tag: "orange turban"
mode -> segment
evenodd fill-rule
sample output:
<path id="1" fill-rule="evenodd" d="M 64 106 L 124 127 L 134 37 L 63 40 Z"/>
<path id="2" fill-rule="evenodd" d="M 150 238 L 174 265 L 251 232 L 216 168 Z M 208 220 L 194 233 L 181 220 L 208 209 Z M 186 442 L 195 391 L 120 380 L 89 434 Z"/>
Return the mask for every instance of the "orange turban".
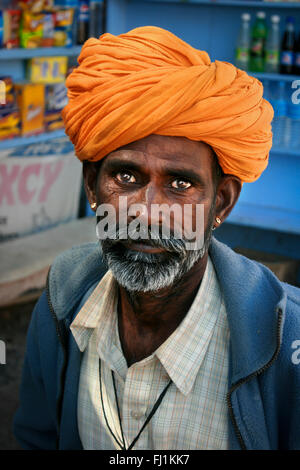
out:
<path id="1" fill-rule="evenodd" d="M 255 181 L 267 166 L 269 153 L 272 143 L 271 123 L 273 116 L 273 108 L 263 97 L 263 87 L 261 82 L 229 63 L 220 61 L 212 62 L 206 52 L 195 49 L 171 33 L 161 28 L 148 26 L 137 28 L 117 37 L 106 32 L 99 39 L 91 38 L 85 42 L 78 59 L 79 65 L 67 78 L 69 103 L 63 111 L 66 132 L 75 146 L 76 155 L 81 160 L 97 161 L 118 148 L 152 134 L 171 136 L 183 136 L 192 140 L 205 142 L 213 148 L 224 172 L 238 176 L 242 181 L 249 182 Z"/>

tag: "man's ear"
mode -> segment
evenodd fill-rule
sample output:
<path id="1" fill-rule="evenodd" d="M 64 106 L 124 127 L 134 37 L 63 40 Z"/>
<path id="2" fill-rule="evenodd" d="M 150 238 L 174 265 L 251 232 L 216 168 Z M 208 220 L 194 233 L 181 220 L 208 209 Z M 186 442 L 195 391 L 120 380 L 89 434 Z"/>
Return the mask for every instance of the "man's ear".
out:
<path id="1" fill-rule="evenodd" d="M 239 197 L 243 183 L 237 176 L 225 174 L 221 179 L 219 183 L 217 188 L 216 201 L 216 211 L 215 216 L 220 218 L 222 223 L 226 219 L 235 205 Z"/>
<path id="2" fill-rule="evenodd" d="M 88 201 L 89 201 L 90 205 L 96 203 L 96 192 L 97 178 L 99 169 L 97 165 L 93 162 L 83 162 L 83 172 L 84 186 Z M 95 209 L 92 210 L 96 210 L 96 207 Z"/>

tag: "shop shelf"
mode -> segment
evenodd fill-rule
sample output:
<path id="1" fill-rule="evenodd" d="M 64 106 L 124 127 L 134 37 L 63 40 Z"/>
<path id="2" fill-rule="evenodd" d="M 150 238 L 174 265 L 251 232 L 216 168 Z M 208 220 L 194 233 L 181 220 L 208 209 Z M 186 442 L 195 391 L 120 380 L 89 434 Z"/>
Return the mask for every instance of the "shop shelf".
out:
<path id="1" fill-rule="evenodd" d="M 3 150 L 16 147 L 19 146 L 31 144 L 46 141 L 52 139 L 63 137 L 65 136 L 65 133 L 63 129 L 59 129 L 61 130 L 53 131 L 48 133 L 44 133 L 27 137 L 21 137 L 9 139 L 4 140 L 0 141 L 0 151 Z"/>
<path id="2" fill-rule="evenodd" d="M 284 9 L 300 7 L 300 2 L 292 1 L 288 2 L 266 1 L 259 0 L 255 1 L 248 0 L 242 1 L 244 0 L 143 0 L 144 2 L 167 3 L 193 4 L 206 5 L 227 6 L 232 7 L 236 7 L 273 8 L 277 8 Z"/>
<path id="3" fill-rule="evenodd" d="M 293 149 L 277 148 L 275 147 L 271 149 L 271 154 L 289 157 L 289 156 L 298 157 L 300 158 L 300 148 L 298 149 Z"/>
<path id="4" fill-rule="evenodd" d="M 35 57 L 65 56 L 72 57 L 79 55 L 81 50 L 81 46 L 75 46 L 71 47 L 53 47 L 49 48 L 45 47 L 44 48 L 26 49 L 19 48 L 13 49 L 0 49 L 0 60 L 20 60 L 29 59 Z"/>
<path id="5" fill-rule="evenodd" d="M 249 71 L 248 74 L 253 76 L 261 80 L 281 81 L 292 82 L 296 80 L 300 80 L 300 75 L 289 75 L 270 73 L 263 73 L 253 72 Z"/>

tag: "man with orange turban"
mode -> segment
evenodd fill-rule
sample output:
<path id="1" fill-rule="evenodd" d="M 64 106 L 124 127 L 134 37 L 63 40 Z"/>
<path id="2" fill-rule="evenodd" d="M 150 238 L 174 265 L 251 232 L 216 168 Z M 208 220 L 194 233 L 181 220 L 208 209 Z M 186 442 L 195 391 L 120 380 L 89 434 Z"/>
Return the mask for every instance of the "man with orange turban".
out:
<path id="1" fill-rule="evenodd" d="M 221 225 L 237 202 L 243 183 L 255 181 L 266 168 L 272 141 L 271 124 L 273 113 L 271 105 L 262 98 L 263 88 L 259 81 L 226 62 L 211 62 L 206 52 L 197 50 L 169 32 L 157 27 L 141 27 L 116 37 L 108 33 L 85 42 L 78 60 L 79 65 L 67 79 L 69 102 L 63 112 L 66 131 L 74 145 L 77 157 L 82 161 L 86 193 L 92 208 L 96 212 L 99 243 L 82 245 L 64 253 L 54 261 L 49 273 L 46 289 L 35 307 L 29 331 L 21 392 L 21 403 L 15 417 L 15 435 L 24 448 L 34 449 L 176 450 L 185 450 L 177 456 L 186 460 L 191 449 L 300 449 L 300 289 L 280 282 L 268 268 L 235 253 L 211 235 Z M 111 457 L 110 463 L 126 463 L 126 457 Z M 136 465 L 141 466 L 143 457 L 136 457 Z"/>

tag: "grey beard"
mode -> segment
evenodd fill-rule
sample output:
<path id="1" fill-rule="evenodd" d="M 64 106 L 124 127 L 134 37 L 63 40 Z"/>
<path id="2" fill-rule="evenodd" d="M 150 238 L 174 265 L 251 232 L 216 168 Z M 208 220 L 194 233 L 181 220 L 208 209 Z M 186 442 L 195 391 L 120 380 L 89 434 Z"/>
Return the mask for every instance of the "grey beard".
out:
<path id="1" fill-rule="evenodd" d="M 100 240 L 100 243 L 103 259 L 119 284 L 130 292 L 155 292 L 172 285 L 181 279 L 205 254 L 209 247 L 211 241 L 213 224 L 211 216 L 204 237 L 204 243 L 201 249 L 193 250 L 186 249 L 186 244 L 185 240 L 174 238 L 171 234 L 169 239 L 165 239 L 160 236 L 152 240 L 150 233 L 146 241 L 153 246 L 163 248 L 167 251 L 163 253 L 148 253 L 140 251 L 131 250 L 129 246 L 124 243 L 122 230 L 117 230 L 116 239 L 112 239 Z M 130 241 L 137 242 L 127 238 L 126 242 Z"/>

